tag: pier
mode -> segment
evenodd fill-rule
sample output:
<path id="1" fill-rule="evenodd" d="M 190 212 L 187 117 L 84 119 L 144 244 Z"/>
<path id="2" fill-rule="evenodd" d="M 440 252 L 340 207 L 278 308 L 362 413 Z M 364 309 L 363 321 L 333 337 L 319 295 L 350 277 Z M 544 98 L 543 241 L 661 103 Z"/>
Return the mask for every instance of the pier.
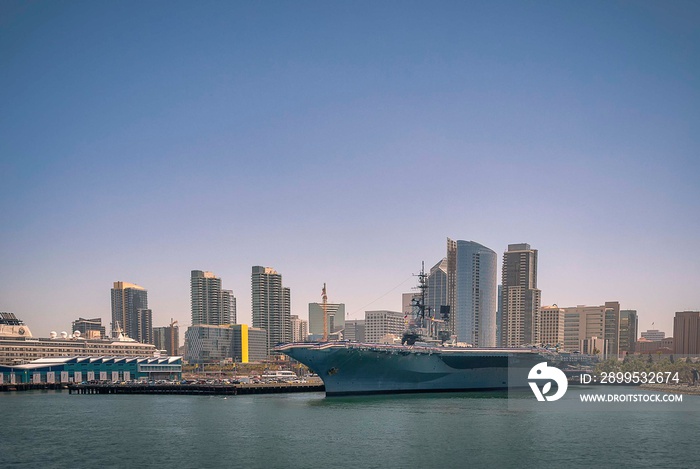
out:
<path id="1" fill-rule="evenodd" d="M 26 391 L 35 390 L 59 390 L 67 388 L 67 383 L 4 383 L 0 385 L 0 392 Z"/>
<path id="2" fill-rule="evenodd" d="M 264 384 L 245 384 L 223 385 L 201 384 L 154 384 L 81 384 L 71 385 L 67 388 L 70 394 L 171 394 L 194 395 L 237 395 L 308 392 L 325 392 L 324 384 L 308 383 L 266 383 Z"/>

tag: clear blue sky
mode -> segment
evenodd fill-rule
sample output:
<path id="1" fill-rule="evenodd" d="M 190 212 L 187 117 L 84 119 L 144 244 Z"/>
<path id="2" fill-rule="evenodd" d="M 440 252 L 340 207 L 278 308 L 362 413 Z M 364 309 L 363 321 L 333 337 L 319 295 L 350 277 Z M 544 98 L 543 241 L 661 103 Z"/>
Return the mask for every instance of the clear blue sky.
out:
<path id="1" fill-rule="evenodd" d="M 331 301 L 345 302 L 350 318 L 362 317 L 364 309 L 400 309 L 401 293 L 410 290 L 422 259 L 429 268 L 445 254 L 445 237 L 477 241 L 501 253 L 509 243 L 528 242 L 539 251 L 539 281 L 544 303 L 567 306 L 617 300 L 640 313 L 640 329 L 660 328 L 671 334 L 674 311 L 700 308 L 700 6 L 697 2 L 493 1 L 146 2 L 2 1 L 0 11 L 0 310 L 16 312 L 40 336 L 67 329 L 78 316 L 109 319 L 111 282 L 128 281 L 147 287 L 155 325 L 165 325 L 172 316 L 186 326 L 190 320 L 189 276 L 192 269 L 213 270 L 237 296 L 240 322 L 250 322 L 250 271 L 253 264 L 277 268 L 292 293 L 292 314 L 307 315 L 307 302 L 319 301 L 322 282 L 327 282 Z"/>

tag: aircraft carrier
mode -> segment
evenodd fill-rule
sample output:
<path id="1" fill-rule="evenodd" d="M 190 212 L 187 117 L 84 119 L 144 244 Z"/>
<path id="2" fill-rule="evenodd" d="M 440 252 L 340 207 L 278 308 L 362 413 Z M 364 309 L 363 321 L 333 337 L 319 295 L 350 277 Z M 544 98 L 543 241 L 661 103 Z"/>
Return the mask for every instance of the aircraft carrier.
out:
<path id="1" fill-rule="evenodd" d="M 512 349 L 445 346 L 444 342 L 449 335 L 440 325 L 443 321 L 434 317 L 425 307 L 426 275 L 421 268 L 418 287 L 420 292 L 414 300 L 413 317 L 404 333 L 401 345 L 387 345 L 347 342 L 295 343 L 278 346 L 277 350 L 304 364 L 322 379 L 328 396 L 363 394 L 483 390 L 504 389 L 510 386 L 527 386 L 527 373 L 536 364 L 547 360 L 552 353 L 542 349 L 530 348 Z M 326 298 L 324 285 L 323 298 Z"/>
<path id="2" fill-rule="evenodd" d="M 506 389 L 516 376 L 519 387 L 527 382 L 527 372 L 536 364 L 546 360 L 540 351 L 532 349 L 480 349 L 476 348 L 365 344 L 344 342 L 330 342 L 317 344 L 305 343 L 288 344 L 278 347 L 279 351 L 304 364 L 322 379 L 328 396 L 363 394 L 462 391 Z"/>

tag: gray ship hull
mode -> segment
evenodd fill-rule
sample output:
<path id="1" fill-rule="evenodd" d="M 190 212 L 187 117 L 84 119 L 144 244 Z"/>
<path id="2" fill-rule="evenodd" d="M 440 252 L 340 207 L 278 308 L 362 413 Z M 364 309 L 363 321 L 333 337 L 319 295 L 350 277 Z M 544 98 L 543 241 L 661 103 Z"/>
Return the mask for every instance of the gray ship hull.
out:
<path id="1" fill-rule="evenodd" d="M 328 343 L 324 344 L 287 344 L 277 349 L 307 366 L 322 379 L 328 396 L 389 393 L 464 391 L 472 390 L 505 389 L 514 382 L 527 386 L 527 373 L 534 365 L 545 360 L 539 353 L 529 350 L 390 346 L 344 343 Z"/>

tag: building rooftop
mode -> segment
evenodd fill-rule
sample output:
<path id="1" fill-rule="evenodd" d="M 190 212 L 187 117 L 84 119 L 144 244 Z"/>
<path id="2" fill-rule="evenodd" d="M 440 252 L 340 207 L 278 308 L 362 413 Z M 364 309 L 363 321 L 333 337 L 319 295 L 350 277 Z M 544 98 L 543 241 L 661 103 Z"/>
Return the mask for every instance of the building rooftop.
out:
<path id="1" fill-rule="evenodd" d="M 129 289 L 144 290 L 146 289 L 136 284 L 134 284 L 127 282 L 117 281 L 119 282 L 114 282 L 114 289 Z"/>

